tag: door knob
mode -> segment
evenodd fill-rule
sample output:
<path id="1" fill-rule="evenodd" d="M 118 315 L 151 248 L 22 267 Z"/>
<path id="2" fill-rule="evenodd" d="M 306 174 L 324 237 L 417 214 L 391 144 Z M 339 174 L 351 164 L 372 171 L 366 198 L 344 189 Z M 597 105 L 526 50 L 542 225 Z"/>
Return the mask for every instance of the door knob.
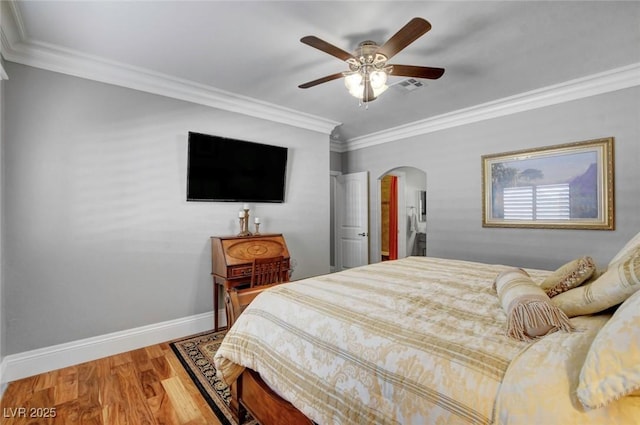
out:
<path id="1" fill-rule="evenodd" d="M 367 233 L 363 232 L 358 234 L 360 236 L 367 236 Z"/>

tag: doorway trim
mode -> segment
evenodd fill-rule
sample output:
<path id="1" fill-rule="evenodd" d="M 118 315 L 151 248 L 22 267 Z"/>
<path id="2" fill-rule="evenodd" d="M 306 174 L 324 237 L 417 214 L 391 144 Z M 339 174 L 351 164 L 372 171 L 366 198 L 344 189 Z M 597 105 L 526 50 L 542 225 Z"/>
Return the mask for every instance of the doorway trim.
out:
<path id="1" fill-rule="evenodd" d="M 377 204 L 376 208 L 377 212 L 376 217 L 377 222 L 376 251 L 376 262 L 381 261 L 381 242 L 382 210 L 381 206 L 382 196 L 382 178 L 387 175 L 392 175 L 398 177 L 398 183 L 397 187 L 398 191 L 397 197 L 398 225 L 397 234 L 398 254 L 398 258 L 403 258 L 407 256 L 407 240 L 406 236 L 407 230 L 407 225 L 406 220 L 400 218 L 406 211 L 406 195 L 405 197 L 406 176 L 405 172 L 395 168 L 387 171 L 378 177 L 377 182 Z"/>

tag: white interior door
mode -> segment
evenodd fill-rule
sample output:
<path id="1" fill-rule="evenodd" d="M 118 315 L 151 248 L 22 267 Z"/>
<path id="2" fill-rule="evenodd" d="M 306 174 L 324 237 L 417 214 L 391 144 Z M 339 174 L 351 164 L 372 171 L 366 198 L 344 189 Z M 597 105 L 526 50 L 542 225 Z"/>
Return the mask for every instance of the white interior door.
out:
<path id="1" fill-rule="evenodd" d="M 336 270 L 341 270 L 369 264 L 369 244 L 368 189 L 368 171 L 337 176 L 335 204 L 336 210 L 335 214 L 336 228 Z"/>

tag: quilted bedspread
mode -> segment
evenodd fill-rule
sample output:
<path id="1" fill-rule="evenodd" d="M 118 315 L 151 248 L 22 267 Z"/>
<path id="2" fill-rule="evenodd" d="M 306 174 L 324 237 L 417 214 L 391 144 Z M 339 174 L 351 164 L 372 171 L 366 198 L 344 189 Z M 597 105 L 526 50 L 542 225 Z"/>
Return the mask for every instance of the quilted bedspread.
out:
<path id="1" fill-rule="evenodd" d="M 527 409 L 544 409 L 539 402 L 555 398 L 554 389 L 544 385 L 543 375 L 556 372 L 529 363 L 525 358 L 530 348 L 548 339 L 555 345 L 531 351 L 533 361 L 554 360 L 553 346 L 561 347 L 560 359 L 571 352 L 570 342 L 562 343 L 569 334 L 551 334 L 534 343 L 513 340 L 505 336 L 506 316 L 492 287 L 496 275 L 509 267 L 471 262 L 420 257 L 374 264 L 278 286 L 262 294 L 248 307 L 228 333 L 214 359 L 218 371 L 226 382 L 233 382 L 246 367 L 255 370 L 271 388 L 318 424 L 456 424 L 531 423 Z M 584 347 L 576 362 L 584 360 L 589 341 L 606 319 L 580 321 L 583 336 L 572 338 Z M 567 372 L 560 371 L 561 386 L 567 394 L 565 403 L 573 412 L 564 418 L 571 421 L 583 414 L 571 393 L 578 383 L 567 383 Z M 533 279 L 540 281 L 550 272 L 527 269 Z M 513 397 L 500 390 L 504 381 Z M 523 370 L 514 370 L 513 363 Z"/>

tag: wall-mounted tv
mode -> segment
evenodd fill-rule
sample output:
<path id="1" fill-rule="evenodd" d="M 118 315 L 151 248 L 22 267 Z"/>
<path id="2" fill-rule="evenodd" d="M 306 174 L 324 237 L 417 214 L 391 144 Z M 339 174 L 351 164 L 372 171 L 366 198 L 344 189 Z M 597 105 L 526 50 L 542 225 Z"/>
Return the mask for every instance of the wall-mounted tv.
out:
<path id="1" fill-rule="evenodd" d="M 192 132 L 188 134 L 187 201 L 226 201 L 263 202 L 284 202 L 288 148 Z"/>

